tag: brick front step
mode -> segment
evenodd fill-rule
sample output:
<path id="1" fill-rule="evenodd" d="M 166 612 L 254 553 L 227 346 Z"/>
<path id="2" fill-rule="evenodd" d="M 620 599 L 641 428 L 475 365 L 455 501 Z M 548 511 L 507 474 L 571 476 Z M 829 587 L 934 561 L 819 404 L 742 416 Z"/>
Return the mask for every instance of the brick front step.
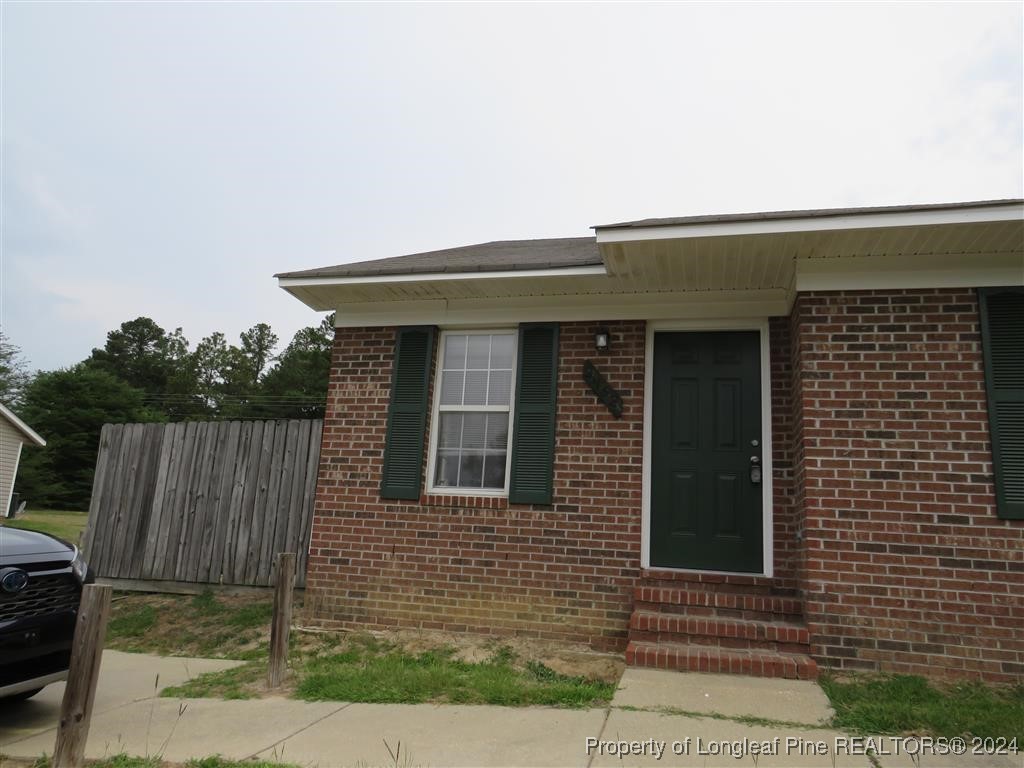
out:
<path id="1" fill-rule="evenodd" d="M 804 654 L 790 654 L 759 650 L 731 650 L 694 644 L 661 642 L 657 643 L 630 641 L 626 651 L 626 661 L 628 665 L 684 671 L 740 674 L 757 676 L 812 680 L 817 678 L 818 670 L 815 661 Z"/>
<path id="2" fill-rule="evenodd" d="M 809 633 L 804 625 L 789 622 L 749 620 L 690 615 L 643 610 L 635 610 L 630 619 L 630 640 L 690 644 L 738 649 L 761 649 L 789 653 L 807 653 L 809 649 Z"/>
<path id="3" fill-rule="evenodd" d="M 802 601 L 793 597 L 772 595 L 711 591 L 700 589 L 684 589 L 656 586 L 637 586 L 634 591 L 635 609 L 640 610 L 668 613 L 738 618 L 769 621 L 784 618 L 800 619 L 803 614 Z"/>

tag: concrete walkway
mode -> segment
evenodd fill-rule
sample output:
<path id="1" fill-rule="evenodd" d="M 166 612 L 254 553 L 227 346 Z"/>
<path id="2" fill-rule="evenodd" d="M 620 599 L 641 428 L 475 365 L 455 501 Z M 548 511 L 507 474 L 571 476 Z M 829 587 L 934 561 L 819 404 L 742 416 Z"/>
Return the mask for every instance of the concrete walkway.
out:
<path id="1" fill-rule="evenodd" d="M 1024 757 L 908 756 L 903 744 L 883 739 L 871 744 L 880 755 L 872 761 L 863 745 L 823 726 L 831 715 L 826 697 L 815 683 L 627 669 L 611 707 L 581 711 L 555 709 L 476 706 L 314 703 L 278 698 L 242 701 L 160 699 L 154 696 L 158 674 L 160 688 L 182 682 L 189 676 L 233 666 L 233 662 L 165 658 L 107 651 L 87 751 L 90 758 L 123 752 L 136 755 L 157 754 L 175 762 L 218 753 L 234 759 L 257 758 L 317 766 L 575 766 L 586 768 L 602 766 L 862 766 L 866 768 L 960 766 L 1024 767 Z M 32 758 L 52 751 L 62 686 L 53 686 L 28 703 L 0 709 L 0 754 Z M 783 726 L 763 720 L 793 722 Z"/>

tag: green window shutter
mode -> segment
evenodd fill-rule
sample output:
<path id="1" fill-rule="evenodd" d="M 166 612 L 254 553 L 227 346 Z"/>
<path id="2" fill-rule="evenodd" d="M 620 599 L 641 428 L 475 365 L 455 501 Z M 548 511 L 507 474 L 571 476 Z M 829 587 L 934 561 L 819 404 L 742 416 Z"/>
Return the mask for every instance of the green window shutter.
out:
<path id="1" fill-rule="evenodd" d="M 522 324 L 519 329 L 518 360 L 509 499 L 512 503 L 551 504 L 552 498 L 559 326 L 555 324 Z"/>
<path id="2" fill-rule="evenodd" d="M 389 499 L 420 499 L 425 434 L 428 405 L 428 391 L 433 350 L 434 327 L 407 327 L 398 329 L 396 336 L 386 440 L 381 487 L 381 497 Z"/>
<path id="3" fill-rule="evenodd" d="M 1024 287 L 979 288 L 979 303 L 993 458 L 998 517 L 1008 519 L 1024 519 Z"/>

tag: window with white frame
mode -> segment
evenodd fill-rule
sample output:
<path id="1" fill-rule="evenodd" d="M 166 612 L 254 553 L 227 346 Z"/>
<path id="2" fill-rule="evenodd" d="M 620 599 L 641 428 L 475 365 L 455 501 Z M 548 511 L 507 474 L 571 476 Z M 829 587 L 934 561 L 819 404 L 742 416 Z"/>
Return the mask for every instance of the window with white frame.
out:
<path id="1" fill-rule="evenodd" d="M 437 491 L 456 490 L 462 492 L 502 493 L 507 491 L 511 430 L 511 407 L 514 384 L 517 334 L 513 331 L 449 331 L 442 334 L 436 390 L 431 467 L 431 486 Z"/>

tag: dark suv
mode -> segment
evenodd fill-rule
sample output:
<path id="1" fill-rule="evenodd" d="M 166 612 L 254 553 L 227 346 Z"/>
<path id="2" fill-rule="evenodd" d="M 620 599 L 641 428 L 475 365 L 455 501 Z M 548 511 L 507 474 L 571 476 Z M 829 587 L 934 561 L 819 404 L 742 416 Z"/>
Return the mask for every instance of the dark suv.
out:
<path id="1" fill-rule="evenodd" d="M 83 584 L 92 581 L 92 576 L 77 547 L 47 534 L 0 525 L 0 699 L 30 697 L 50 683 L 66 679 L 76 618 Z"/>

